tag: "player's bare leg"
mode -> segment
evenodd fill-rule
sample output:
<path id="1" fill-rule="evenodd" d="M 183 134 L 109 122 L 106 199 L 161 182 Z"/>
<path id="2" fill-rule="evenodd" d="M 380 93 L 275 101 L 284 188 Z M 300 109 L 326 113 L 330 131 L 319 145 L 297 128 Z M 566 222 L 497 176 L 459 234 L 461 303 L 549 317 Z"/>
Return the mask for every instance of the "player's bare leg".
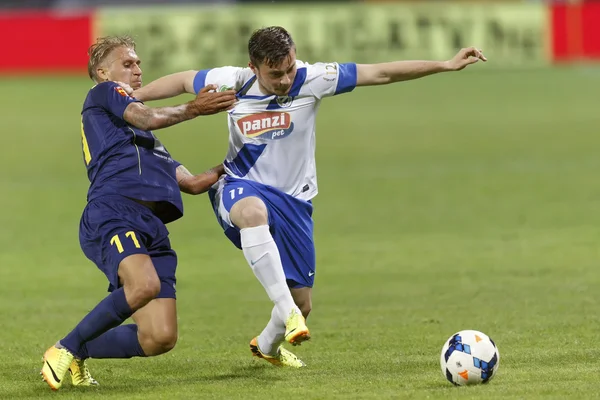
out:
<path id="1" fill-rule="evenodd" d="M 177 340 L 176 302 L 174 298 L 155 298 L 135 312 L 132 317 L 136 324 L 122 325 L 113 329 L 96 339 L 85 344 L 85 348 L 88 356 L 95 358 L 128 358 L 138 356 L 142 357 L 153 356 L 165 353 L 173 348 Z"/>
<path id="2" fill-rule="evenodd" d="M 136 311 L 142 308 L 152 300 L 159 294 L 161 287 L 161 283 L 151 258 L 145 254 L 134 254 L 121 261 L 118 272 L 121 283 L 124 289 L 127 301 L 132 310 Z"/>
<path id="3" fill-rule="evenodd" d="M 230 219 L 240 230 L 242 248 L 244 255 L 257 278 L 275 305 L 276 312 L 272 312 L 272 323 L 278 326 L 285 326 L 285 340 L 294 345 L 299 344 L 306 340 L 310 339 L 310 334 L 300 310 L 295 304 L 286 280 L 279 252 L 270 231 L 268 223 L 268 211 L 263 201 L 257 197 L 251 196 L 240 200 L 232 206 L 230 213 Z"/>
<path id="4" fill-rule="evenodd" d="M 152 300 L 132 315 L 135 324 L 124 325 L 114 328 L 92 341 L 86 343 L 85 348 L 88 354 L 96 358 L 127 358 L 135 356 L 156 356 L 167 352 L 173 348 L 177 340 L 176 302 L 174 298 L 158 298 Z M 89 386 L 98 384 L 91 376 L 84 360 L 75 359 L 70 369 L 73 385 L 78 386 Z"/>
<path id="5" fill-rule="evenodd" d="M 88 356 L 85 345 L 111 329 L 121 324 L 137 310 L 147 304 L 158 295 L 160 288 L 160 282 L 150 256 L 143 254 L 134 254 L 123 259 L 119 265 L 118 272 L 122 287 L 114 291 L 97 305 L 76 327 L 76 328 L 57 344 L 46 351 L 43 358 L 44 363 L 41 373 L 43 378 L 53 390 L 58 390 L 62 385 L 67 372 L 82 374 L 73 377 L 73 382 L 92 385 L 95 381 L 91 376 L 84 361 Z M 75 363 L 81 363 L 77 369 Z"/>
<path id="6" fill-rule="evenodd" d="M 167 352 L 174 348 L 176 344 L 178 335 L 176 304 L 176 300 L 172 298 L 159 298 L 153 300 L 145 306 L 134 313 L 132 317 L 138 327 L 138 340 L 146 356 L 156 356 Z"/>
<path id="7" fill-rule="evenodd" d="M 305 319 L 307 319 L 312 309 L 312 287 L 301 287 L 299 288 L 291 288 L 290 291 L 295 303 L 299 308 L 303 315 Z"/>

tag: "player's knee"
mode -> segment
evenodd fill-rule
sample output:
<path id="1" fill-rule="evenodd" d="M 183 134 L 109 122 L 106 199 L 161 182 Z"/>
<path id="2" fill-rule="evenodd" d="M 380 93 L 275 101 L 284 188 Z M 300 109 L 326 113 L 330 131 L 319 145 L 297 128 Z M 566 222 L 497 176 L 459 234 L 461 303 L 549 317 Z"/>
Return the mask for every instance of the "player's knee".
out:
<path id="1" fill-rule="evenodd" d="M 142 335 L 143 339 L 142 347 L 147 356 L 151 356 L 163 354 L 168 352 L 174 348 L 177 342 L 177 329 L 172 327 L 164 326 L 145 335 Z"/>
<path id="2" fill-rule="evenodd" d="M 249 207 L 245 207 L 241 212 L 241 218 L 244 223 L 247 227 L 253 227 L 268 224 L 268 218 L 267 211 L 264 207 L 251 206 Z"/>
<path id="3" fill-rule="evenodd" d="M 161 283 L 151 259 L 148 255 L 140 254 L 135 254 L 125 258 L 119 265 L 119 278 L 124 288 L 127 301 L 133 310 L 139 309 L 158 296 L 161 288 Z"/>
<path id="4" fill-rule="evenodd" d="M 177 342 L 177 332 L 173 330 L 164 329 L 159 332 L 156 332 L 153 337 L 154 345 L 156 349 L 160 352 L 159 354 L 165 353 L 173 349 Z"/>
<path id="5" fill-rule="evenodd" d="M 262 200 L 255 198 L 248 198 L 242 200 L 233 206 L 230 215 L 232 222 L 241 229 L 246 228 L 259 226 L 268 224 L 268 214 L 267 209 Z"/>

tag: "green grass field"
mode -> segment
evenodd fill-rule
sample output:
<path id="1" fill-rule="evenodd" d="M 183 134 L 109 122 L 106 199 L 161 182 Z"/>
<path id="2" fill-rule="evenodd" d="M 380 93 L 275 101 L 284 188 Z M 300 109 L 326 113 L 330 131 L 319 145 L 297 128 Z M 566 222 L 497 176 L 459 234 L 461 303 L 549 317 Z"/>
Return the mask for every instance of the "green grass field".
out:
<path id="1" fill-rule="evenodd" d="M 296 352 L 310 367 L 299 371 L 277 369 L 249 356 L 248 343 L 266 324 L 272 307 L 239 251 L 228 242 L 215 221 L 207 197 L 185 197 L 186 217 L 170 225 L 172 242 L 179 255 L 178 288 L 180 339 L 172 353 L 152 359 L 90 360 L 90 368 L 102 386 L 85 391 L 68 386 L 53 394 L 38 376 L 42 352 L 71 329 L 106 293 L 106 278 L 83 256 L 78 243 L 78 225 L 88 185 L 82 160 L 78 114 L 90 82 L 83 78 L 56 77 L 0 79 L 1 130 L 6 145 L 0 160 L 2 195 L 0 199 L 0 344 L 0 398 L 231 399 L 285 398 L 320 399 L 442 398 L 446 399 L 517 398 L 588 398 L 600 396 L 600 304 L 600 179 L 598 90 L 600 74 L 593 70 L 565 69 L 484 73 L 478 68 L 388 87 L 369 88 L 323 102 L 318 125 L 318 162 L 320 193 L 314 202 L 318 268 L 310 326 L 314 339 Z M 489 386 L 454 388 L 440 374 L 439 353 L 446 337 L 461 329 L 478 329 L 490 335 L 500 348 L 500 370 Z M 157 133 L 175 157 L 197 173 L 223 160 L 228 141 L 224 116 L 213 115 Z"/>

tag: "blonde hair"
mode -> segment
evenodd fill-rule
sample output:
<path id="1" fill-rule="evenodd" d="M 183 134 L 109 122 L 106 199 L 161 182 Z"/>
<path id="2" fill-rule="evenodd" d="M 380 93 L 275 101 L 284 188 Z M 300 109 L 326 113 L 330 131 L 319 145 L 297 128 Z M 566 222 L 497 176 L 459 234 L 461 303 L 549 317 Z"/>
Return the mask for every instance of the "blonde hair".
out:
<path id="1" fill-rule="evenodd" d="M 119 47 L 126 47 L 135 50 L 135 42 L 132 37 L 126 35 L 121 36 L 109 36 L 98 38 L 96 42 L 88 48 L 88 54 L 89 58 L 88 65 L 88 73 L 90 77 L 94 82 L 99 83 L 99 78 L 96 72 L 97 68 L 113 50 Z"/>

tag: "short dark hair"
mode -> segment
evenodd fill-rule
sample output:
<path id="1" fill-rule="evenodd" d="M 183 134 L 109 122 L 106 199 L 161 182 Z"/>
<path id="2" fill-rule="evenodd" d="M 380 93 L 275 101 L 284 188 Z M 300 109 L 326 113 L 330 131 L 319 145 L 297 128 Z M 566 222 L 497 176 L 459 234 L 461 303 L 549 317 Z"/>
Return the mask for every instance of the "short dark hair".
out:
<path id="1" fill-rule="evenodd" d="M 256 30 L 252 35 L 249 41 L 248 46 L 250 60 L 256 67 L 264 63 L 271 67 L 281 64 L 289 55 L 290 51 L 295 48 L 295 44 L 289 32 L 282 27 L 276 26 L 271 26 Z"/>

